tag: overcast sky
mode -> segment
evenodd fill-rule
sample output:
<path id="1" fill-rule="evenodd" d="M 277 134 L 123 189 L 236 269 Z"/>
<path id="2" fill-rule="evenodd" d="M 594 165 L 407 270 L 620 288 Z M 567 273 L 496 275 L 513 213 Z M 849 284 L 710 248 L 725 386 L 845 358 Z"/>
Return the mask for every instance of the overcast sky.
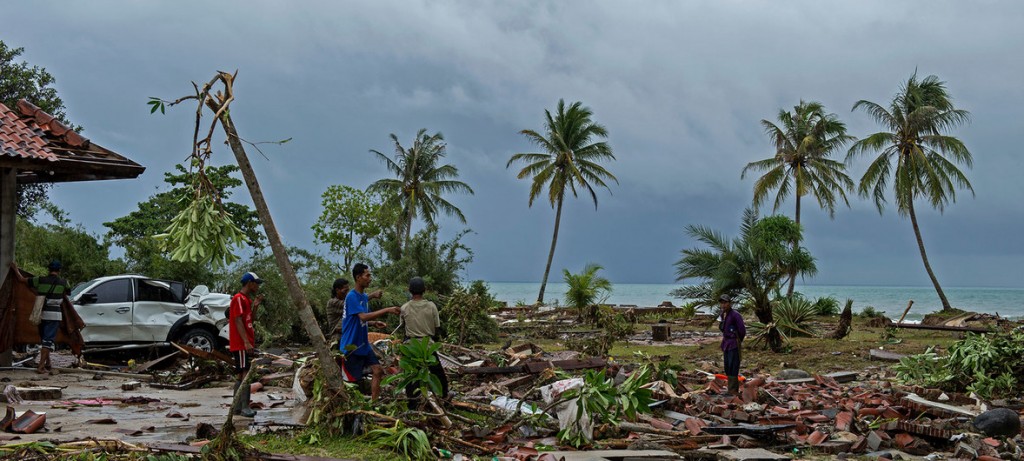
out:
<path id="1" fill-rule="evenodd" d="M 70 118 L 92 141 L 132 158 L 148 169 L 138 180 L 57 185 L 51 198 L 94 233 L 105 233 L 102 223 L 126 214 L 164 186 L 163 176 L 190 151 L 192 110 L 183 106 L 152 117 L 145 103 L 150 95 L 171 99 L 191 92 L 191 81 L 208 81 L 216 70 L 239 71 L 232 113 L 241 135 L 251 140 L 294 139 L 289 145 L 265 148 L 269 161 L 250 153 L 278 227 L 289 244 L 314 248 L 311 226 L 321 212 L 320 195 L 333 183 L 362 188 L 387 174 L 368 149 L 391 153 L 390 132 L 408 146 L 418 128 L 442 132 L 448 143 L 448 159 L 477 194 L 450 198 L 467 215 L 475 257 L 466 277 L 494 281 L 540 281 L 549 246 L 555 211 L 541 201 L 527 208 L 529 184 L 504 167 L 511 154 L 535 150 L 518 132 L 543 129 L 544 109 L 553 110 L 559 99 L 582 101 L 607 128 L 617 160 L 606 167 L 620 179 L 610 192 L 600 190 L 597 210 L 586 197 L 566 202 L 551 278 L 559 281 L 562 268 L 578 271 L 588 262 L 601 263 L 614 283 L 671 283 L 680 250 L 696 245 L 684 234 L 685 225 L 701 223 L 734 235 L 751 195 L 754 178 L 739 179 L 744 164 L 774 155 L 758 122 L 805 99 L 819 101 L 846 122 L 852 135 L 860 137 L 880 130 L 865 113 L 850 111 L 857 99 L 886 103 L 913 71 L 945 80 L 957 106 L 972 113 L 972 123 L 952 132 L 966 143 L 976 162 L 968 174 L 977 194 L 962 191 L 944 214 L 918 206 L 924 240 L 937 276 L 945 286 L 1021 286 L 1024 181 L 1020 180 L 1024 139 L 1024 3 L 936 1 L 776 2 L 455 2 L 403 0 L 390 2 L 171 1 L 5 2 L 0 10 L 0 41 L 26 50 L 22 58 L 53 73 Z M 855 197 L 831 219 L 811 201 L 803 202 L 806 245 L 818 259 L 817 284 L 928 285 L 910 223 L 888 208 L 881 216 L 870 202 Z M 447 236 L 462 228 L 455 220 L 441 220 Z M 858 180 L 867 163 L 861 160 L 849 174 Z M 221 163 L 231 161 L 229 150 L 216 153 Z M 779 211 L 792 215 L 791 201 Z"/>

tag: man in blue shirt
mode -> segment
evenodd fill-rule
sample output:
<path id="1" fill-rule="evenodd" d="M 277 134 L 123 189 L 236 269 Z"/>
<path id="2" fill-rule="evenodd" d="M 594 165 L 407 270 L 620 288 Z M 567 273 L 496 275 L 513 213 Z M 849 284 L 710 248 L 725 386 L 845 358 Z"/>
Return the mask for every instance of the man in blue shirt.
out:
<path id="1" fill-rule="evenodd" d="M 723 335 L 721 346 L 723 352 L 725 372 L 728 383 L 728 391 L 734 395 L 739 393 L 739 374 L 742 342 L 746 334 L 745 325 L 742 317 L 737 311 L 733 310 L 731 297 L 727 294 L 722 294 L 719 298 L 721 310 L 721 319 L 719 327 Z"/>
<path id="2" fill-rule="evenodd" d="M 373 312 L 369 312 L 368 301 L 372 298 L 380 298 L 382 294 L 381 289 L 368 294 L 364 291 L 371 284 L 372 276 L 368 266 L 358 262 L 352 269 L 355 288 L 348 293 L 345 300 L 345 309 L 342 325 L 340 348 L 345 355 L 345 370 L 348 380 L 358 381 L 362 377 L 364 368 L 369 365 L 372 371 L 371 392 L 371 400 L 376 403 L 380 392 L 380 383 L 383 376 L 383 370 L 368 340 L 368 326 L 371 322 L 377 328 L 386 327 L 386 323 L 374 320 L 384 315 L 400 313 L 400 308 L 396 306 L 382 309 Z"/>

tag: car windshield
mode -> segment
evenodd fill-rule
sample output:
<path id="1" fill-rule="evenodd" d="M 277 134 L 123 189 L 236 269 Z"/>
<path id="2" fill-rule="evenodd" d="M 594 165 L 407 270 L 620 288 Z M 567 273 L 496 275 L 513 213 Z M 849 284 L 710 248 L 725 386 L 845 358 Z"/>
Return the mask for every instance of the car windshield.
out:
<path id="1" fill-rule="evenodd" d="M 72 290 L 69 297 L 73 298 L 80 294 L 85 288 L 94 284 L 97 279 L 95 279 L 87 282 L 83 282 L 76 285 Z"/>

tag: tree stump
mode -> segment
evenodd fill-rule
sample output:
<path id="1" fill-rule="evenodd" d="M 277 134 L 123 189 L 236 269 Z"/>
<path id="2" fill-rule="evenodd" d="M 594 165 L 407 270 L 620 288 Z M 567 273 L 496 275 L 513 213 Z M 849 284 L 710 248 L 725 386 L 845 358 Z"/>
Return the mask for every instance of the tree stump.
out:
<path id="1" fill-rule="evenodd" d="M 669 341 L 671 334 L 670 326 L 666 324 L 660 324 L 656 325 L 652 325 L 652 336 L 654 341 L 660 341 L 662 342 Z"/>

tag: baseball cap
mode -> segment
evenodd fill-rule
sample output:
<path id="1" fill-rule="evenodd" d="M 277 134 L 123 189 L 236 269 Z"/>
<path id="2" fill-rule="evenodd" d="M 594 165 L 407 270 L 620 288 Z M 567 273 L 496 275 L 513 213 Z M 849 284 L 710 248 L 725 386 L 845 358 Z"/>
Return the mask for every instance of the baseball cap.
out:
<path id="1" fill-rule="evenodd" d="M 732 302 L 732 301 L 731 297 L 727 294 L 723 294 L 719 296 L 719 302 Z"/>
<path id="2" fill-rule="evenodd" d="M 243 285 L 250 282 L 254 282 L 258 284 L 262 284 L 263 280 L 257 275 L 253 272 L 246 272 L 241 278 L 241 282 Z"/>

